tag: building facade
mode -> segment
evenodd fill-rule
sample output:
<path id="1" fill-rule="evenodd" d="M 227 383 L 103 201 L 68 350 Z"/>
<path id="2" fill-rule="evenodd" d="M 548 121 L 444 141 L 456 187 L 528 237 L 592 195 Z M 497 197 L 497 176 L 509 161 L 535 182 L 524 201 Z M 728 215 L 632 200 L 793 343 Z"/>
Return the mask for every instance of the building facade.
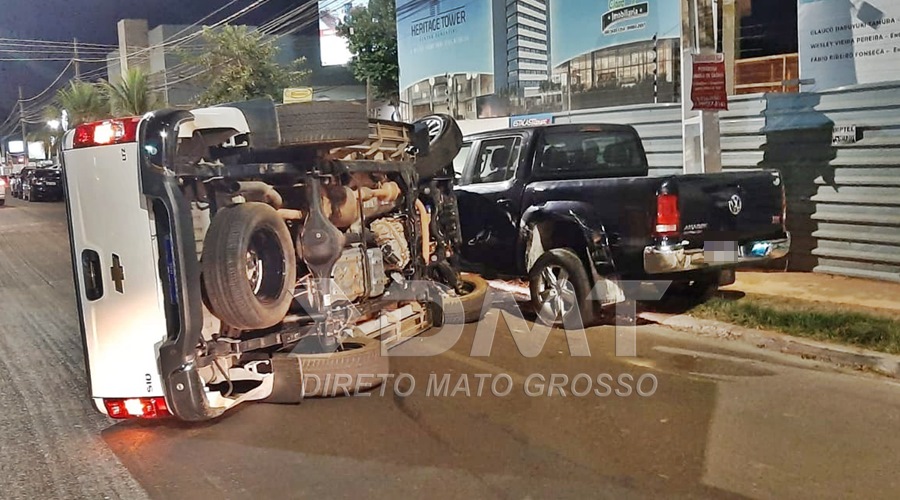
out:
<path id="1" fill-rule="evenodd" d="M 517 96 L 526 98 L 537 96 L 546 86 L 550 79 L 549 42 L 550 43 L 547 0 L 511 0 L 506 5 L 507 83 Z"/>

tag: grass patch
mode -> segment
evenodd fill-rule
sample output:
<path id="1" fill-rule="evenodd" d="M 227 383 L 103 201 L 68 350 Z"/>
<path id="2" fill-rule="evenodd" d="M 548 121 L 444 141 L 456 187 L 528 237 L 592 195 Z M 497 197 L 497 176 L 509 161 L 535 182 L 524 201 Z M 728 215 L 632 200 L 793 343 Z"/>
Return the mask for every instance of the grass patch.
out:
<path id="1" fill-rule="evenodd" d="M 738 299 L 730 298 L 726 296 L 716 297 L 703 304 L 692 309 L 689 313 L 696 317 L 721 321 L 752 328 L 776 331 L 790 335 L 824 341 L 840 343 L 892 354 L 900 354 L 900 318 L 891 316 L 846 309 L 826 304 L 788 299 L 748 295 Z"/>

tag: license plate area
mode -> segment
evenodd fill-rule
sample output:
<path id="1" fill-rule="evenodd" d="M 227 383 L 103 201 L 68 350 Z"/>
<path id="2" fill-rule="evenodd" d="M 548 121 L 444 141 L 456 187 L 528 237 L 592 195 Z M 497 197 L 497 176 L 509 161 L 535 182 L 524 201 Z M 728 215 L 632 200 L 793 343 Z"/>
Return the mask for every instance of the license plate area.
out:
<path id="1" fill-rule="evenodd" d="M 704 243 L 704 262 L 709 265 L 725 265 L 738 263 L 739 254 L 737 242 L 731 241 L 708 241 Z"/>

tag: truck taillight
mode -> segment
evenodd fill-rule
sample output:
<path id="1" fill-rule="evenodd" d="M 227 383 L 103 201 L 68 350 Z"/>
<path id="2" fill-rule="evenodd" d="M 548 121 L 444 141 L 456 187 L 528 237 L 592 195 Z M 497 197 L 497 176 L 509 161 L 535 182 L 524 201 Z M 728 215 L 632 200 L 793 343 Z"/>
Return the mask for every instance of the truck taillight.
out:
<path id="1" fill-rule="evenodd" d="M 678 206 L 678 196 L 674 194 L 661 193 L 657 195 L 657 212 L 655 230 L 656 235 L 661 237 L 674 236 L 680 232 L 680 214 Z"/>
<path id="2" fill-rule="evenodd" d="M 97 122 L 78 126 L 75 131 L 73 147 L 80 148 L 125 143 L 136 142 L 137 138 L 137 128 L 141 118 L 135 117 Z"/>
<path id="3" fill-rule="evenodd" d="M 158 418 L 172 416 L 163 397 L 153 397 L 151 398 L 109 399 L 104 399 L 103 402 L 109 416 L 115 419 L 144 418 Z"/>

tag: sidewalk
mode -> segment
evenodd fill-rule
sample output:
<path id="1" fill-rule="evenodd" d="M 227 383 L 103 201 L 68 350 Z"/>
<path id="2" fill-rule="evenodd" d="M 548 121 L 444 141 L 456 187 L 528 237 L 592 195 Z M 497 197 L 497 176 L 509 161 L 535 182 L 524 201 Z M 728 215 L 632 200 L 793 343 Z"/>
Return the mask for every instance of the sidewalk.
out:
<path id="1" fill-rule="evenodd" d="M 726 291 L 743 292 L 747 294 L 782 297 L 793 299 L 835 304 L 852 308 L 865 308 L 900 316 L 900 283 L 886 282 L 813 273 L 795 273 L 738 271 L 736 284 L 721 289 Z"/>
<path id="2" fill-rule="evenodd" d="M 740 292 L 749 295 L 821 304 L 832 307 L 837 311 L 867 313 L 887 319 L 900 320 L 900 283 L 895 283 L 810 273 L 795 273 L 752 271 L 739 271 L 735 285 L 721 288 L 726 292 Z M 729 323 L 695 317 L 689 314 L 678 314 L 642 313 L 644 319 L 675 329 L 701 335 L 733 340 L 740 339 L 761 348 L 829 362 L 836 365 L 875 372 L 894 378 L 900 378 L 900 356 L 885 353 L 845 344 L 838 340 L 824 342 L 805 337 L 792 336 L 769 330 L 746 328 Z"/>

